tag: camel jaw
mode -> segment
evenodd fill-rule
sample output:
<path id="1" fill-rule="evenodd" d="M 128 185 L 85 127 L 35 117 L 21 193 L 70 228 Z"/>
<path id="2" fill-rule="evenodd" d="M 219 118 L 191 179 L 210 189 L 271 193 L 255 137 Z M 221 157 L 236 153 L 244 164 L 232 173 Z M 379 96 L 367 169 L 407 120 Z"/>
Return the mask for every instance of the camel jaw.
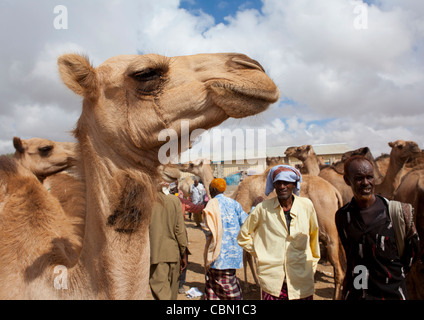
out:
<path id="1" fill-rule="evenodd" d="M 212 99 L 229 117 L 236 118 L 242 118 L 258 114 L 266 110 L 269 106 L 271 104 L 277 101 L 279 97 L 279 91 L 275 84 L 270 85 L 271 80 L 269 78 L 263 80 L 268 80 L 268 89 L 260 88 L 239 87 L 227 81 L 214 81 L 209 84 L 209 88 L 211 93 Z"/>

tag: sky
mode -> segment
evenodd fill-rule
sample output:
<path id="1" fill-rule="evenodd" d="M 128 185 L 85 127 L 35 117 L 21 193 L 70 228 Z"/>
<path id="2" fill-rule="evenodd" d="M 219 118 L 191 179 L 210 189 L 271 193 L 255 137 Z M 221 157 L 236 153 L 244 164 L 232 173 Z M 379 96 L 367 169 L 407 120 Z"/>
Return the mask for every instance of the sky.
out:
<path id="1" fill-rule="evenodd" d="M 399 139 L 415 141 L 424 149 L 424 0 L 377 0 L 373 1 L 345 0 L 231 0 L 226 1 L 192 0 L 0 0 L 0 139 L 0 154 L 14 152 L 12 140 L 15 135 L 23 139 L 38 137 L 59 141 L 75 141 L 71 135 L 81 111 L 81 99 L 64 86 L 60 79 L 57 68 L 57 58 L 64 53 L 75 52 L 87 54 L 95 67 L 114 55 L 155 53 L 171 56 L 213 52 L 239 52 L 259 61 L 280 89 L 281 99 L 262 114 L 243 119 L 228 119 L 218 128 L 266 131 L 266 147 L 312 144 L 346 143 L 354 149 L 368 146 L 375 157 L 391 151 L 388 143 Z"/>

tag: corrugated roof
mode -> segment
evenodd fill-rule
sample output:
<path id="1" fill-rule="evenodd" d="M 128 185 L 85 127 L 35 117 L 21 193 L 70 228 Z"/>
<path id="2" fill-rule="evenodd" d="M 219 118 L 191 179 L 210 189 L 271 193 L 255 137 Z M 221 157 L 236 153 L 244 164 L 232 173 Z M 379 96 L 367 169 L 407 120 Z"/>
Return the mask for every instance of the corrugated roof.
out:
<path id="1" fill-rule="evenodd" d="M 212 161 L 228 161 L 240 159 L 260 159 L 265 157 L 257 155 L 257 151 L 253 152 L 248 152 L 244 150 L 233 150 L 231 155 L 227 152 L 222 154 L 212 154 L 204 155 L 205 158 L 208 158 Z M 314 150 L 317 155 L 321 155 L 342 154 L 348 151 L 354 150 L 348 144 L 344 143 L 337 143 L 335 144 L 318 144 L 312 145 Z M 271 147 L 266 148 L 266 156 L 269 157 L 285 156 L 285 151 L 289 146 Z M 253 157 L 249 155 L 254 155 Z"/>
<path id="2" fill-rule="evenodd" d="M 312 145 L 312 146 L 314 150 L 317 155 L 322 155 L 341 154 L 353 150 L 348 144 L 344 143 L 338 143 L 336 144 L 318 144 Z M 290 146 L 284 146 L 280 147 L 271 147 L 267 148 L 267 157 L 285 156 L 285 152 L 287 148 L 292 147 Z"/>

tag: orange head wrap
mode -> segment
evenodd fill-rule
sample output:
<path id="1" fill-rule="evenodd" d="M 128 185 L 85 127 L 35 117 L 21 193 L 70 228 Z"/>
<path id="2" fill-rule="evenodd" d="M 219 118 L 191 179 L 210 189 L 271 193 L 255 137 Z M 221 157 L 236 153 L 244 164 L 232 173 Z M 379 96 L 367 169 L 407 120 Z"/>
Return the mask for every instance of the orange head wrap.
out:
<path id="1" fill-rule="evenodd" d="M 224 179 L 220 178 L 215 178 L 217 179 L 213 179 L 210 186 L 211 188 L 215 188 L 217 190 L 222 193 L 223 192 L 226 190 L 226 181 Z"/>

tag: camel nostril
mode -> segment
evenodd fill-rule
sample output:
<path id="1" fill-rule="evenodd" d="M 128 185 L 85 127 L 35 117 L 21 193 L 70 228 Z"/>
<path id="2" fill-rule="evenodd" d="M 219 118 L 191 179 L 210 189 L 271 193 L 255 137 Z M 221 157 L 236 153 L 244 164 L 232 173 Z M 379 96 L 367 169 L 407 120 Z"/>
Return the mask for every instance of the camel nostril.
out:
<path id="1" fill-rule="evenodd" d="M 236 69 L 240 69 L 243 68 L 261 70 L 259 71 L 265 72 L 264 68 L 262 67 L 260 63 L 244 55 L 233 55 L 235 56 L 231 58 L 230 63 L 231 66 Z"/>

